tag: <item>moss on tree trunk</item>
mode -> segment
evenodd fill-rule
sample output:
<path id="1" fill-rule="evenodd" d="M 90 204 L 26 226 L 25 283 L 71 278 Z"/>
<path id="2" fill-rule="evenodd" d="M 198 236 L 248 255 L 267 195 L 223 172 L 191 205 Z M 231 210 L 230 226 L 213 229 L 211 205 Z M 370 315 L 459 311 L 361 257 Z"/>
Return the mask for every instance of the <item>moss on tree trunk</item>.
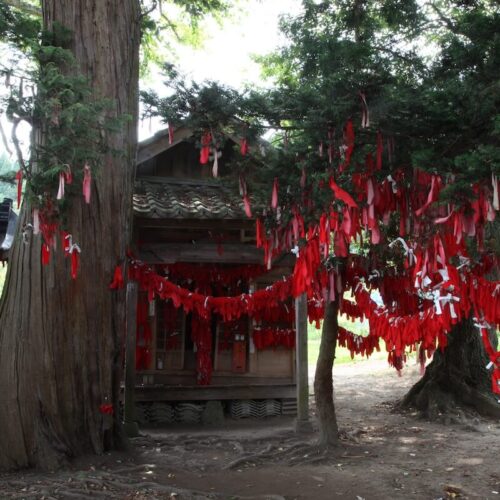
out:
<path id="1" fill-rule="evenodd" d="M 44 27 L 50 31 L 56 21 L 71 31 L 70 50 L 74 53 L 80 72 L 88 77 L 97 99 L 108 98 L 112 103 L 111 116 L 130 115 L 130 120 L 121 132 L 107 137 L 110 147 L 120 153 L 103 158 L 101 170 L 94 183 L 90 206 L 77 198 L 72 200 L 67 217 L 67 226 L 82 249 L 79 278 L 71 281 L 68 261 L 59 249 L 48 266 L 41 266 L 39 237 L 32 237 L 24 245 L 19 231 L 31 220 L 30 208 L 25 205 L 22 210 L 15 243 L 11 252 L 9 268 L 0 309 L 0 443 L 0 470 L 33 466 L 52 470 L 67 458 L 84 453 L 100 453 L 120 442 L 120 425 L 116 411 L 114 417 L 102 416 L 98 407 L 104 403 L 118 404 L 125 312 L 124 291 L 111 291 L 107 288 L 116 265 L 124 263 L 130 233 L 131 199 L 135 160 L 138 92 L 138 54 L 140 38 L 139 0 L 42 0 Z"/>

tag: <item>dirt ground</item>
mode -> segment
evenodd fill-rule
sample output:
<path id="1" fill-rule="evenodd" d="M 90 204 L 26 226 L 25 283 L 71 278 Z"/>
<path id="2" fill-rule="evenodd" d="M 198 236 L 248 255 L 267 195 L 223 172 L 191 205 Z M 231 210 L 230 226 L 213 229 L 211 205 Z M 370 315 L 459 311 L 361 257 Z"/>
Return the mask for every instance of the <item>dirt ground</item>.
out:
<path id="1" fill-rule="evenodd" d="M 113 453 L 98 457 L 89 457 L 76 461 L 67 469 L 53 473 L 21 473 L 0 475 L 0 499 L 86 499 L 103 498 L 133 500 L 160 499 L 248 499 L 260 500 L 345 499 L 349 500 L 471 498 L 500 500 L 500 422 L 475 418 L 465 425 L 428 423 L 415 415 L 393 412 L 393 405 L 419 377 L 417 366 L 408 367 L 401 378 L 383 362 L 371 361 L 338 366 L 334 370 L 338 415 L 343 437 L 340 447 L 327 456 L 320 454 L 314 446 L 314 434 L 297 436 L 293 431 L 294 421 L 289 417 L 250 420 L 228 421 L 224 427 L 199 428 L 187 427 L 142 430 L 143 436 L 134 440 L 133 449 L 127 453 Z"/>

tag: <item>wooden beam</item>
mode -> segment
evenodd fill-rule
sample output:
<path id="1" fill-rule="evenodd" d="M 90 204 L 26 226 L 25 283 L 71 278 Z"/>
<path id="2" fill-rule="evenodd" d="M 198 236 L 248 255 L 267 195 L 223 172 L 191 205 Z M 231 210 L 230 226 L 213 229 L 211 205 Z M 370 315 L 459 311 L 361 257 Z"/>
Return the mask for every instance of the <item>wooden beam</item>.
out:
<path id="1" fill-rule="evenodd" d="M 255 228 L 255 221 L 248 219 L 175 219 L 160 219 L 134 216 L 134 226 L 139 229 L 155 228 L 170 229 L 195 229 L 215 232 L 218 230 L 251 230 Z"/>
<path id="2" fill-rule="evenodd" d="M 296 333 L 296 387 L 297 409 L 296 432 L 308 432 L 312 431 L 312 426 L 309 417 L 309 391 L 308 368 L 307 337 L 307 298 L 305 293 L 295 299 L 295 307 L 296 317 L 295 321 Z"/>
<path id="3" fill-rule="evenodd" d="M 289 384 L 285 385 L 263 385 L 217 386 L 136 386 L 136 401 L 171 401 L 222 400 L 245 399 L 286 399 L 295 397 L 295 384 Z"/>
<path id="4" fill-rule="evenodd" d="M 156 135 L 149 139 L 139 144 L 137 158 L 137 166 L 169 149 L 174 147 L 185 139 L 193 135 L 191 130 L 185 128 L 175 130 L 175 138 L 172 144 L 169 143 L 168 131 L 161 131 Z"/>
<path id="5" fill-rule="evenodd" d="M 217 244 L 202 243 L 198 244 L 187 244 L 183 243 L 161 244 L 143 244 L 139 250 L 139 256 L 141 260 L 149 264 L 156 263 L 172 264 L 178 262 L 220 263 L 233 263 L 238 264 L 252 263 L 259 264 L 263 262 L 264 252 L 252 245 L 238 244 L 222 244 L 223 253 L 219 254 Z"/>
<path id="6" fill-rule="evenodd" d="M 138 285 L 135 281 L 127 283 L 126 298 L 126 348 L 125 371 L 124 412 L 124 431 L 128 437 L 135 437 L 139 435 L 139 431 L 135 415 L 135 395 L 136 375 L 135 371 L 136 331 L 136 322 L 138 290 Z"/>

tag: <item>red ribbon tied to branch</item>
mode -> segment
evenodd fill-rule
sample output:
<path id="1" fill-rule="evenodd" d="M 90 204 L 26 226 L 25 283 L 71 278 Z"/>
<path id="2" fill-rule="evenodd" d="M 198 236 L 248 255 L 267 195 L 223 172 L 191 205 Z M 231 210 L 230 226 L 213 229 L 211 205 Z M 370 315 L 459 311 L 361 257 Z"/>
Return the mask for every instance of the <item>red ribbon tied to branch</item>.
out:
<path id="1" fill-rule="evenodd" d="M 350 207 L 356 208 L 358 206 L 354 200 L 351 195 L 337 185 L 332 177 L 330 176 L 329 185 L 333 192 L 336 198 L 341 200 L 345 203 Z"/>
<path id="2" fill-rule="evenodd" d="M 67 234 L 63 232 L 63 243 L 65 256 L 70 256 L 71 260 L 71 276 L 74 281 L 77 277 L 79 266 L 79 261 L 80 257 L 81 249 L 77 244 L 73 243 L 71 234 Z"/>
<path id="3" fill-rule="evenodd" d="M 200 164 L 204 165 L 208 162 L 210 154 L 210 145 L 212 137 L 210 133 L 209 132 L 205 132 L 202 137 L 201 140 L 200 160 Z"/>
<path id="4" fill-rule="evenodd" d="M 84 198 L 86 203 L 90 205 L 91 191 L 91 171 L 90 166 L 86 163 L 85 162 L 84 169 L 84 175 L 82 189 Z"/>
<path id="5" fill-rule="evenodd" d="M 113 289 L 115 290 L 124 288 L 124 280 L 121 266 L 117 265 L 115 268 L 113 279 L 109 286 L 109 289 Z"/>
<path id="6" fill-rule="evenodd" d="M 241 140 L 240 147 L 240 152 L 242 156 L 246 156 L 248 153 L 248 143 L 246 138 L 242 138 Z"/>
<path id="7" fill-rule="evenodd" d="M 174 140 L 174 128 L 172 124 L 171 123 L 167 123 L 168 130 L 169 144 L 170 145 L 172 145 Z"/>
<path id="8" fill-rule="evenodd" d="M 273 184 L 271 202 L 271 207 L 275 210 L 277 209 L 278 205 L 278 178 L 275 178 Z"/>
<path id="9" fill-rule="evenodd" d="M 22 185 L 23 173 L 21 168 L 16 174 L 15 179 L 16 177 L 17 185 L 17 208 L 19 209 L 20 207 L 22 191 Z"/>
<path id="10" fill-rule="evenodd" d="M 113 415 L 114 411 L 112 404 L 101 404 L 99 407 L 99 412 L 104 415 Z"/>

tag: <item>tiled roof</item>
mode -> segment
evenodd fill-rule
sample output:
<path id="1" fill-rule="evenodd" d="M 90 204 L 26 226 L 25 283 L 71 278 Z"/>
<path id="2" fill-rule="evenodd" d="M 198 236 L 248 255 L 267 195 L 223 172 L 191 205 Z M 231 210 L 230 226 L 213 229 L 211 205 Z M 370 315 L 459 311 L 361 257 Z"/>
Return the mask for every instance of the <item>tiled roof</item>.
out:
<path id="1" fill-rule="evenodd" d="M 246 219 L 242 199 L 237 190 L 233 190 L 220 182 L 201 180 L 193 180 L 166 178 L 140 178 L 136 181 L 133 201 L 134 215 L 140 217 L 167 219 Z"/>

